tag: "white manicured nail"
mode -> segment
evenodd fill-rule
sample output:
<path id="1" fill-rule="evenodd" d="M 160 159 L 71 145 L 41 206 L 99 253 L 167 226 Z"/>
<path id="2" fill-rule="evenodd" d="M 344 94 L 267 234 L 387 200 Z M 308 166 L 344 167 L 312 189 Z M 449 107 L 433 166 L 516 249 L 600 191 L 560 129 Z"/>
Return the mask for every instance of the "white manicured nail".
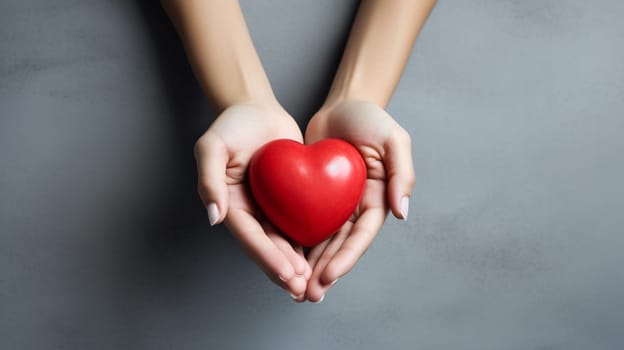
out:
<path id="1" fill-rule="evenodd" d="M 211 203 L 207 208 L 208 218 L 209 216 L 209 221 L 211 226 L 214 226 L 218 219 L 219 219 L 220 213 L 219 215 L 219 210 L 216 203 Z"/>
<path id="2" fill-rule="evenodd" d="M 296 301 L 300 300 L 303 296 L 304 295 L 295 296 L 297 295 L 291 294 L 290 293 L 291 298 Z"/>
<path id="3" fill-rule="evenodd" d="M 401 210 L 402 218 L 405 222 L 406 221 L 408 217 L 409 207 L 409 198 L 408 196 L 404 196 L 401 200 Z"/>
<path id="4" fill-rule="evenodd" d="M 336 279 L 329 284 L 331 286 L 332 286 L 336 284 L 338 280 L 339 279 Z"/>
<path id="5" fill-rule="evenodd" d="M 324 301 L 325 295 L 324 293 L 319 300 L 315 302 L 311 302 L 314 304 L 318 304 L 322 303 L 323 299 Z"/>

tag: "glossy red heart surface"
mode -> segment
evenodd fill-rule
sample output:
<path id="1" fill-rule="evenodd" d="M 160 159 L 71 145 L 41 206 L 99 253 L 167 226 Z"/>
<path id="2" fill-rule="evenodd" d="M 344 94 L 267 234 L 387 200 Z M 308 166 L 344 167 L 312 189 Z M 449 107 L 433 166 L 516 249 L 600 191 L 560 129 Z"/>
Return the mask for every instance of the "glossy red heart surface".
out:
<path id="1" fill-rule="evenodd" d="M 366 169 L 364 161 L 356 148 L 347 142 L 339 139 L 326 139 L 310 145 L 305 145 L 295 141 L 286 139 L 280 139 L 268 143 L 258 150 L 251 159 L 249 167 L 249 181 L 252 193 L 259 207 L 272 224 L 293 241 L 307 247 L 315 246 L 333 234 L 348 220 L 355 210 L 362 196 L 366 180 Z"/>

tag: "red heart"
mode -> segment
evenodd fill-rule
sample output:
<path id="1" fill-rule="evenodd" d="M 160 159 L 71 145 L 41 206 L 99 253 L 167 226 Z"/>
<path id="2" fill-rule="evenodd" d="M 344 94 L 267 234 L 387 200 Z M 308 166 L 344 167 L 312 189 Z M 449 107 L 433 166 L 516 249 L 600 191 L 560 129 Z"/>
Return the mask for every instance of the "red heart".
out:
<path id="1" fill-rule="evenodd" d="M 265 215 L 276 227 L 295 242 L 308 247 L 317 245 L 337 231 L 349 218 L 355 210 L 362 196 L 366 180 L 366 168 L 363 160 L 357 149 L 347 142 L 337 139 L 326 139 L 310 145 L 304 145 L 293 140 L 281 139 L 267 143 L 254 154 L 249 166 L 249 178 L 252 194 Z"/>

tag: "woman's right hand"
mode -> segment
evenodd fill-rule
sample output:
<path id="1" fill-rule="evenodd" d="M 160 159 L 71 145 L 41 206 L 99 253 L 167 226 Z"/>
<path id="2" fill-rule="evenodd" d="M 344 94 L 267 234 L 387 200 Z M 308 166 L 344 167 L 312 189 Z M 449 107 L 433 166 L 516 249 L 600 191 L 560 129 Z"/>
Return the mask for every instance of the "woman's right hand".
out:
<path id="1" fill-rule="evenodd" d="M 260 104 L 251 103 L 234 105 L 225 109 L 211 126 L 195 143 L 195 154 L 198 172 L 198 192 L 207 210 L 211 226 L 223 222 L 238 240 L 245 251 L 274 283 L 287 290 L 295 300 L 303 302 L 307 283 L 312 271 L 304 255 L 302 247 L 293 245 L 282 236 L 267 221 L 259 219 L 258 212 L 247 186 L 247 170 L 249 162 L 254 153 L 266 143 L 276 139 L 286 138 L 301 142 L 303 138 L 300 129 L 292 117 L 278 103 Z"/>

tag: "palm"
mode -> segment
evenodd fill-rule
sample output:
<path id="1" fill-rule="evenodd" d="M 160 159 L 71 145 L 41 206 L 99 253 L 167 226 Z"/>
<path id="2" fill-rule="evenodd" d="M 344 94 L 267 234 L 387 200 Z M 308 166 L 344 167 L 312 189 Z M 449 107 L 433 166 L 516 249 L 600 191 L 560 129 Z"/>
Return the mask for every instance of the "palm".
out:
<path id="1" fill-rule="evenodd" d="M 256 213 L 245 184 L 247 167 L 251 158 L 256 151 L 265 144 L 273 140 L 283 138 L 291 139 L 302 142 L 303 138 L 298 126 L 285 110 L 268 110 L 264 107 L 250 106 L 237 106 L 225 111 L 215 122 L 208 131 L 218 134 L 229 154 L 229 159 L 226 169 L 226 181 L 230 198 L 230 205 L 229 210 L 241 209 L 253 215 Z"/>

